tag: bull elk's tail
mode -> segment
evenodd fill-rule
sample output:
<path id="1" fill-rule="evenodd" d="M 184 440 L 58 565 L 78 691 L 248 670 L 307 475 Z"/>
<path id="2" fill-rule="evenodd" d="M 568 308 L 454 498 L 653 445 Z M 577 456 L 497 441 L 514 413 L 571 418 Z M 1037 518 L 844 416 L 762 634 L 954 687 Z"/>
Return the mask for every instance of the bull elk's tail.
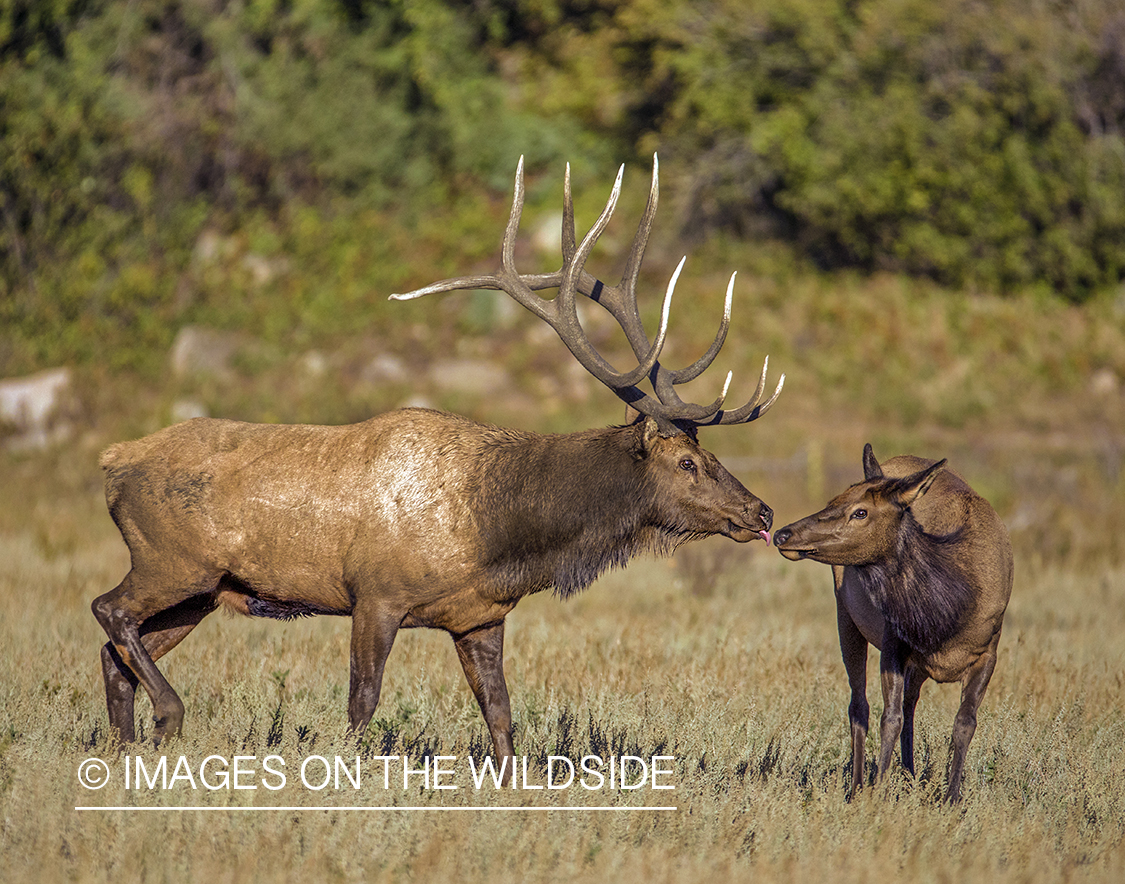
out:
<path id="1" fill-rule="evenodd" d="M 108 507 L 112 516 L 116 511 L 116 506 L 122 492 L 123 478 L 120 467 L 124 466 L 127 443 L 117 443 L 107 448 L 99 458 L 99 465 L 105 472 L 105 494 Z"/>
<path id="2" fill-rule="evenodd" d="M 99 466 L 104 470 L 109 471 L 120 462 L 124 453 L 125 443 L 118 443 L 112 445 L 103 451 L 99 459 Z"/>

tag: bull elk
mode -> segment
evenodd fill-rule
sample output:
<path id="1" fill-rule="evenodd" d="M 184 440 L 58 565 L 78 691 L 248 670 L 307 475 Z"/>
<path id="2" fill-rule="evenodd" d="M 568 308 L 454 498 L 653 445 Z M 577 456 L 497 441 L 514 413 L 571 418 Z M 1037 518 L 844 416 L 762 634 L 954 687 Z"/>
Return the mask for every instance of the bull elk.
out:
<path id="1" fill-rule="evenodd" d="M 454 289 L 499 288 L 549 323 L 582 365 L 639 414 L 627 425 L 551 436 L 488 426 L 445 412 L 408 407 L 347 426 L 264 425 L 201 417 L 107 449 L 101 458 L 109 510 L 131 554 L 131 569 L 117 587 L 92 601 L 92 611 L 109 638 L 101 653 L 111 733 L 133 742 L 136 685 L 142 685 L 153 703 L 155 742 L 180 731 L 185 706 L 155 664 L 216 608 L 281 620 L 320 613 L 352 617 L 348 719 L 353 733 L 363 732 L 377 706 L 385 663 L 400 628 L 427 627 L 448 631 L 500 758 L 515 760 L 509 699 L 502 660 L 505 617 L 523 596 L 551 588 L 563 599 L 587 587 L 601 573 L 644 551 L 666 555 L 685 541 L 720 534 L 739 542 L 769 538 L 773 512 L 696 442 L 699 426 L 753 422 L 774 403 L 784 383 L 762 402 L 768 360 L 751 401 L 738 409 L 723 410 L 724 394 L 707 406 L 682 401 L 674 387 L 697 377 L 710 365 L 723 344 L 729 322 L 733 275 L 718 333 L 704 356 L 680 371 L 659 364 L 677 272 L 668 285 L 659 332 L 651 343 L 639 318 L 635 286 L 657 204 L 657 167 L 654 161 L 649 200 L 618 285 L 606 286 L 583 268 L 614 210 L 621 188 L 621 171 L 603 213 L 576 245 L 568 167 L 564 199 L 562 266 L 556 273 L 523 276 L 513 267 L 514 246 L 524 198 L 521 158 L 498 275 L 459 277 L 391 298 L 406 299 Z M 577 321 L 577 293 L 603 305 L 619 322 L 639 364 L 619 373 L 593 347 Z M 533 293 L 549 287 L 559 290 L 551 301 Z M 654 389 L 650 396 L 635 385 L 647 376 Z"/>
<path id="2" fill-rule="evenodd" d="M 865 692 L 868 643 L 879 649 L 883 700 L 877 777 L 885 775 L 900 737 L 902 765 L 914 775 L 913 727 L 915 709 L 923 683 L 930 677 L 940 683 L 961 682 L 963 694 L 953 727 L 946 801 L 960 800 L 965 757 L 976 727 L 978 709 L 996 664 L 998 641 L 1013 582 L 1013 556 L 1007 530 L 992 507 L 942 461 L 899 455 L 879 465 L 869 443 L 863 453 L 864 479 L 829 502 L 826 508 L 775 532 L 777 550 L 789 560 L 809 559 L 832 565 L 841 649 L 851 689 L 849 716 L 853 752 L 850 797 L 862 783 L 869 710 Z"/>

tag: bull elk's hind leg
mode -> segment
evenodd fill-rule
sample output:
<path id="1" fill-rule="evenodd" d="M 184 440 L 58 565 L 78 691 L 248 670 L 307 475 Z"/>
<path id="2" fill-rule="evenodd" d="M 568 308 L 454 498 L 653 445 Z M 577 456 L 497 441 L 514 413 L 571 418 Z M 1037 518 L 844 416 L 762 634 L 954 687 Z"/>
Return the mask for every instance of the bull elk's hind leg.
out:
<path id="1" fill-rule="evenodd" d="M 135 741 L 135 730 L 134 713 L 135 691 L 139 681 L 132 671 L 121 659 L 112 642 L 107 642 L 102 648 L 101 659 L 107 706 L 111 734 L 123 743 L 131 743 Z"/>
<path id="2" fill-rule="evenodd" d="M 174 648 L 206 616 L 216 608 L 214 594 L 204 594 L 187 600 L 146 620 L 139 629 L 142 643 L 154 662 Z M 107 642 L 102 648 L 102 665 L 111 730 L 122 743 L 135 741 L 134 718 L 135 691 L 139 682 L 136 676 L 124 663 L 111 642 Z"/>
<path id="3" fill-rule="evenodd" d="M 143 591 L 134 568 L 118 587 L 94 600 L 90 608 L 111 641 L 102 649 L 102 663 L 111 728 L 116 730 L 123 742 L 135 739 L 133 720 L 133 703 L 136 683 L 143 685 L 153 704 L 155 725 L 153 735 L 156 745 L 166 736 L 180 732 L 184 711 L 183 703 L 153 662 L 178 644 L 214 607 L 214 588 L 218 582 L 217 577 L 209 587 L 203 582 L 172 595 L 171 604 L 166 593 L 154 598 Z"/>

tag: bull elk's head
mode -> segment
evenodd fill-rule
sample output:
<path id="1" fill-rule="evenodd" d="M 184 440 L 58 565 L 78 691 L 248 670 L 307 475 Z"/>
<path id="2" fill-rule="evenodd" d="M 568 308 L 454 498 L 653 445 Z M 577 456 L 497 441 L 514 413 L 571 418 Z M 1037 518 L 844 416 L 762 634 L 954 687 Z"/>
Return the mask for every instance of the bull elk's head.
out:
<path id="1" fill-rule="evenodd" d="M 598 238 L 609 224 L 620 194 L 623 171 L 622 165 L 605 209 L 580 243 L 576 243 L 569 163 L 565 176 L 562 239 L 563 264 L 558 272 L 543 274 L 519 274 L 514 265 L 514 248 L 525 196 L 522 156 L 516 172 L 513 205 L 503 241 L 500 273 L 493 275 L 465 276 L 443 280 L 407 293 L 389 296 L 402 301 L 459 289 L 494 289 L 503 291 L 550 325 L 582 366 L 637 412 L 655 421 L 662 435 L 670 436 L 682 431 L 692 435 L 701 426 L 745 423 L 757 419 L 771 407 L 785 384 L 783 374 L 770 398 L 762 403 L 768 365 L 767 356 L 754 396 L 742 407 L 731 410 L 723 408 L 731 377 L 729 372 L 721 394 L 714 402 L 704 405 L 683 402 L 674 387 L 699 377 L 712 363 L 724 343 L 729 325 L 735 273 L 727 286 L 724 313 L 717 335 L 706 353 L 690 366 L 674 371 L 660 364 L 659 357 L 666 338 L 670 303 L 676 282 L 685 262 L 683 258 L 670 279 L 663 305 L 660 329 L 651 343 L 638 314 L 636 286 L 643 255 L 650 234 L 658 203 L 658 164 L 655 155 L 648 201 L 618 285 L 608 286 L 585 271 L 584 266 Z M 576 292 L 602 305 L 620 325 L 637 359 L 638 365 L 628 372 L 618 372 L 597 352 L 581 328 L 576 309 Z M 636 386 L 647 375 L 655 395 L 645 393 Z M 557 287 L 555 299 L 542 298 L 534 292 Z"/>

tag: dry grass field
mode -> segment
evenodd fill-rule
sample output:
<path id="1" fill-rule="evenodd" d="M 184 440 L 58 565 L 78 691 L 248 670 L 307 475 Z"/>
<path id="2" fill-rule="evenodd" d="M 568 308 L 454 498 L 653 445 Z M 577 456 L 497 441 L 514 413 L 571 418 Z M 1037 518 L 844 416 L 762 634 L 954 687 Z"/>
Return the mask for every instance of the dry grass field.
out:
<path id="1" fill-rule="evenodd" d="M 780 403 L 760 425 L 702 435 L 739 477 L 778 511 L 778 525 L 807 514 L 860 474 L 860 446 L 870 438 L 881 458 L 904 452 L 945 457 L 994 503 L 1013 531 L 1017 573 L 996 669 L 968 757 L 964 803 L 952 809 L 940 803 L 958 687 L 926 684 L 918 710 L 918 780 L 897 776 L 847 802 L 847 684 L 838 649 L 829 568 L 785 561 L 773 549 L 716 539 L 685 548 L 670 560 L 641 559 L 566 604 L 546 594 L 525 599 L 508 618 L 506 668 L 526 776 L 516 789 L 474 788 L 472 772 L 487 752 L 487 734 L 446 635 L 422 630 L 401 632 L 389 662 L 377 717 L 359 745 L 346 736 L 348 620 L 327 617 L 290 623 L 212 616 L 160 664 L 188 706 L 184 735 L 159 748 L 110 746 L 97 651 L 105 638 L 88 610 L 91 599 L 117 584 L 128 568 L 127 553 L 105 511 L 96 459 L 100 446 L 160 425 L 178 388 L 138 395 L 152 381 L 124 381 L 88 395 L 100 415 L 67 445 L 45 454 L 2 455 L 5 506 L 0 514 L 0 867 L 4 881 L 413 881 L 715 881 L 1120 882 L 1125 878 L 1125 418 L 1118 379 L 1125 378 L 1121 308 L 1025 310 L 1012 301 L 966 301 L 952 307 L 885 289 L 844 346 L 828 350 L 847 292 L 788 301 L 759 291 L 768 321 L 742 334 L 759 360 L 764 340 L 791 380 Z M 649 778 L 637 789 L 577 777 L 564 788 L 546 789 L 550 757 L 643 758 Z M 213 411 L 263 419 L 247 403 L 286 368 L 279 362 L 223 400 L 210 383 Z M 360 784 L 319 782 L 336 756 L 361 773 Z M 570 408 L 573 423 L 598 424 L 604 392 Z M 108 764 L 109 782 L 92 791 L 78 781 L 100 759 Z M 1099 365 L 1111 365 L 1111 388 L 1092 399 L 1090 376 Z M 469 402 L 463 409 L 485 419 L 520 422 L 494 406 Z M 873 722 L 881 711 L 876 653 L 868 673 Z M 509 348 L 503 357 L 530 373 L 535 360 Z M 140 696 L 137 721 L 148 731 L 151 706 Z M 550 414 L 524 418 L 523 425 L 559 423 Z M 912 411 L 902 406 L 907 388 L 920 391 Z M 638 762 L 630 761 L 625 785 L 637 785 Z M 869 770 L 878 745 L 874 727 L 867 748 Z M 403 789 L 403 755 L 414 770 Z"/>
<path id="2" fill-rule="evenodd" d="M 1125 874 L 1125 568 L 1110 564 L 1082 568 L 1022 556 L 994 677 L 969 756 L 964 806 L 951 809 L 940 804 L 946 749 L 959 689 L 927 684 L 918 713 L 918 781 L 898 777 L 846 803 L 846 682 L 837 650 L 829 572 L 826 566 L 787 563 L 771 550 L 711 540 L 666 561 L 641 560 L 567 604 L 545 595 L 525 600 L 509 619 L 507 670 L 518 727 L 516 751 L 529 757 L 528 779 L 518 789 L 474 788 L 468 759 L 480 760 L 487 735 L 445 635 L 419 630 L 403 632 L 392 655 L 376 721 L 359 747 L 345 737 L 348 621 L 328 618 L 286 624 L 213 615 L 163 665 L 189 706 L 185 735 L 160 749 L 135 748 L 154 781 L 161 753 L 192 768 L 164 788 L 124 788 L 124 760 L 109 747 L 96 651 L 103 639 L 87 603 L 123 575 L 127 557 L 88 480 L 67 500 L 32 503 L 24 530 L 5 530 L 0 541 L 0 857 L 6 880 L 144 881 L 386 880 L 865 881 L 880 877 L 920 881 L 1121 881 Z M 657 782 L 674 790 L 585 788 L 541 789 L 550 756 L 672 756 Z M 316 790 L 325 773 L 314 761 L 304 786 L 298 768 L 307 757 L 356 759 L 364 765 L 358 791 L 347 780 Z M 403 790 L 399 762 L 378 762 L 383 755 L 409 755 L 416 770 L 428 756 L 448 756 L 442 790 L 415 774 Z M 91 757 L 109 762 L 111 782 L 95 792 L 78 785 L 78 765 Z M 242 755 L 242 789 L 206 789 L 198 768 L 209 757 L 211 784 Z M 268 775 L 262 763 L 269 754 L 284 758 L 285 787 Z M 880 710 L 874 654 L 869 683 L 874 715 Z M 78 811 L 79 806 L 120 806 L 132 810 Z"/>

